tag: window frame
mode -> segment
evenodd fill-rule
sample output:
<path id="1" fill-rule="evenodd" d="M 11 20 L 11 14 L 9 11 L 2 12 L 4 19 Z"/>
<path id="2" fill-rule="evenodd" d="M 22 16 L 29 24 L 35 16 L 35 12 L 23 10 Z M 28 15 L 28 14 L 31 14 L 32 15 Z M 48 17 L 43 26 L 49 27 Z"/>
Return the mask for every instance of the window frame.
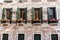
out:
<path id="1" fill-rule="evenodd" d="M 42 34 L 38 33 L 34 33 L 33 36 L 33 40 L 34 40 L 34 35 L 36 34 L 40 35 L 41 39 L 42 40 Z"/>
<path id="2" fill-rule="evenodd" d="M 10 23 L 11 24 L 12 23 L 12 14 L 13 13 L 12 10 L 14 10 L 12 8 L 4 8 L 2 9 L 2 15 L 3 15 L 3 12 L 5 16 L 4 19 L 1 19 L 2 22 L 1 23 Z M 12 12 L 11 14 L 11 16 L 10 16 L 11 18 L 9 19 L 11 21 L 11 23 L 10 22 L 6 22 L 6 18 L 8 20 L 7 18 L 7 15 L 6 15 L 7 14 L 6 11 L 8 9 Z M 6 9 L 3 11 L 3 9 Z M 2 16 L 3 17 L 3 16 Z M 4 22 L 3 22 L 4 21 Z"/>
<path id="3" fill-rule="evenodd" d="M 8 34 L 8 40 L 9 40 L 9 34 L 7 33 L 3 33 L 1 36 L 1 40 L 3 40 L 3 34 Z"/>
<path id="4" fill-rule="evenodd" d="M 58 36 L 58 40 L 59 40 L 59 34 L 57 33 L 51 33 L 50 36 L 50 40 L 51 40 L 51 35 L 53 34 L 57 34 Z"/>
<path id="5" fill-rule="evenodd" d="M 25 12 L 26 10 L 26 15 L 25 16 L 26 18 L 22 20 L 26 20 L 22 22 L 26 24 L 27 24 L 27 8 L 20 8 L 18 6 L 17 10 L 19 8 L 19 11 L 20 9 L 24 9 Z M 21 20 L 18 19 L 22 19 L 20 17 L 20 11 L 19 13 L 19 18 L 15 20 L 17 20 L 17 23 L 22 23 Z M 17 12 L 16 14 L 16 19 L 17 17 Z M 21 22 L 18 22 L 19 21 Z"/>
<path id="6" fill-rule="evenodd" d="M 57 15 L 56 8 L 57 7 L 47 7 L 47 14 L 48 24 L 52 24 L 51 23 L 53 24 L 58 23 Z M 53 22 L 49 20 L 49 17 L 48 8 L 51 9 L 49 8 L 54 8 L 55 10 L 55 16 L 56 20 L 55 18 L 56 21 L 53 21 Z"/>
<path id="7" fill-rule="evenodd" d="M 36 8 L 34 7 L 32 9 L 34 9 L 34 15 L 35 15 L 35 9 L 39 9 L 39 11 L 41 11 L 40 15 L 42 16 L 40 17 L 41 21 L 39 21 L 39 24 L 41 23 L 42 24 L 43 23 L 43 8 L 41 7 L 40 8 Z M 32 24 L 36 24 L 33 21 L 35 20 L 32 19 Z M 33 11 L 33 10 L 32 10 Z M 32 18 L 33 18 L 33 17 Z M 34 17 L 35 18 L 35 17 Z M 41 18 L 42 17 L 42 18 Z M 38 23 L 37 23 L 38 24 Z"/>

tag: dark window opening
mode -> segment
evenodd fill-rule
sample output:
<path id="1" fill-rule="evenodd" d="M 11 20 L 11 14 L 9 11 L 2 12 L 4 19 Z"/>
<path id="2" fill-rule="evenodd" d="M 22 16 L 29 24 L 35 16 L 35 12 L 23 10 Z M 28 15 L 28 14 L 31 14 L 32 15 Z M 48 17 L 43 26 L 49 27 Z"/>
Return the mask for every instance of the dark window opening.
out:
<path id="1" fill-rule="evenodd" d="M 41 40 L 41 34 L 34 34 L 34 40 Z"/>
<path id="2" fill-rule="evenodd" d="M 8 34 L 3 34 L 3 36 L 2 40 L 8 40 Z"/>
<path id="3" fill-rule="evenodd" d="M 42 8 L 33 8 L 32 11 L 33 11 L 32 16 L 32 23 L 43 23 L 42 11 Z"/>
<path id="4" fill-rule="evenodd" d="M 57 22 L 56 12 L 56 8 L 55 7 L 52 7 L 48 8 L 47 12 L 48 10 L 48 23 L 57 23 L 58 21 Z"/>
<path id="5" fill-rule="evenodd" d="M 23 34 L 18 34 L 18 40 L 24 40 L 25 35 Z"/>
<path id="6" fill-rule="evenodd" d="M 58 40 L 58 34 L 51 34 L 51 40 Z"/>
<path id="7" fill-rule="evenodd" d="M 6 9 L 6 16 L 9 21 L 10 19 L 11 13 L 10 15 L 11 11 L 10 9 Z"/>

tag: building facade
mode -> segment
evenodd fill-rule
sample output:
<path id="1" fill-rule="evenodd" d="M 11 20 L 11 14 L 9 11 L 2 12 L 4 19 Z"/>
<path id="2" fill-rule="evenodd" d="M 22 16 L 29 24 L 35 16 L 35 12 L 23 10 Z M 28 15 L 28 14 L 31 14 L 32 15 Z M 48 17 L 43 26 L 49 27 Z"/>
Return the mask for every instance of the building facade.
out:
<path id="1" fill-rule="evenodd" d="M 1 5 L 0 8 L 0 40 L 60 40 L 60 3 L 59 5 L 60 1 L 60 0 L 3 0 L 3 3 L 0 4 Z"/>

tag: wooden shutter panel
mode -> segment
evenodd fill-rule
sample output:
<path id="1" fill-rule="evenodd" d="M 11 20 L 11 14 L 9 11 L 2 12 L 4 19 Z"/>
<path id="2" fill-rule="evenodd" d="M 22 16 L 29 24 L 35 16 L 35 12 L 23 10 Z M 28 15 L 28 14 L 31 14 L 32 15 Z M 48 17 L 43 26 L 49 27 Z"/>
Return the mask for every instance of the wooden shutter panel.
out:
<path id="1" fill-rule="evenodd" d="M 52 34 L 51 36 L 51 40 L 58 40 L 58 34 Z"/>
<path id="2" fill-rule="evenodd" d="M 11 10 L 10 18 L 12 21 L 12 7 Z"/>
<path id="3" fill-rule="evenodd" d="M 8 34 L 3 34 L 3 39 L 1 40 L 8 40 Z"/>
<path id="4" fill-rule="evenodd" d="M 17 8 L 17 15 L 16 16 L 17 20 L 20 19 L 20 8 Z"/>
<path id="5" fill-rule="evenodd" d="M 27 23 L 27 8 L 25 8 L 25 12 L 24 17 L 25 23 Z"/>
<path id="6" fill-rule="evenodd" d="M 10 24 L 12 21 L 12 7 L 10 10 L 11 13 L 10 14 Z"/>
<path id="7" fill-rule="evenodd" d="M 41 35 L 39 34 L 34 34 L 34 40 L 41 40 Z"/>
<path id="8" fill-rule="evenodd" d="M 2 15 L 2 20 L 6 19 L 5 18 L 5 8 L 3 8 L 2 12 L 3 10 Z"/>
<path id="9" fill-rule="evenodd" d="M 18 34 L 18 40 L 24 40 L 24 34 Z"/>
<path id="10" fill-rule="evenodd" d="M 32 10 L 32 20 L 35 20 L 35 12 L 33 7 Z"/>
<path id="11" fill-rule="evenodd" d="M 40 9 L 40 15 L 41 23 L 43 23 L 43 18 L 42 7 Z"/>

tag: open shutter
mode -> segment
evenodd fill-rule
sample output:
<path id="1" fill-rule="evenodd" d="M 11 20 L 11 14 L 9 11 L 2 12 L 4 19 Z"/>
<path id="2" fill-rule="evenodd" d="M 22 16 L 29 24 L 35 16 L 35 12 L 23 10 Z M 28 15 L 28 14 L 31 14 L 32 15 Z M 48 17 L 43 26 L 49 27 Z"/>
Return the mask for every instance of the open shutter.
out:
<path id="1" fill-rule="evenodd" d="M 3 10 L 2 15 L 2 20 L 6 19 L 5 18 L 5 8 L 3 8 L 2 12 Z"/>
<path id="2" fill-rule="evenodd" d="M 17 8 L 17 15 L 16 16 L 17 20 L 20 19 L 20 8 Z"/>
<path id="3" fill-rule="evenodd" d="M 12 7 L 11 9 L 11 13 L 10 16 L 11 14 L 10 18 L 12 21 Z"/>
<path id="4" fill-rule="evenodd" d="M 35 20 L 35 12 L 33 7 L 32 10 L 32 20 Z"/>
<path id="5" fill-rule="evenodd" d="M 25 23 L 27 23 L 27 8 L 25 8 L 25 12 L 24 17 Z"/>
<path id="6" fill-rule="evenodd" d="M 41 23 L 43 23 L 43 18 L 42 7 L 40 9 L 40 15 Z"/>
<path id="7" fill-rule="evenodd" d="M 12 21 L 12 9 L 11 7 L 10 12 L 11 12 L 10 17 L 10 24 Z"/>

